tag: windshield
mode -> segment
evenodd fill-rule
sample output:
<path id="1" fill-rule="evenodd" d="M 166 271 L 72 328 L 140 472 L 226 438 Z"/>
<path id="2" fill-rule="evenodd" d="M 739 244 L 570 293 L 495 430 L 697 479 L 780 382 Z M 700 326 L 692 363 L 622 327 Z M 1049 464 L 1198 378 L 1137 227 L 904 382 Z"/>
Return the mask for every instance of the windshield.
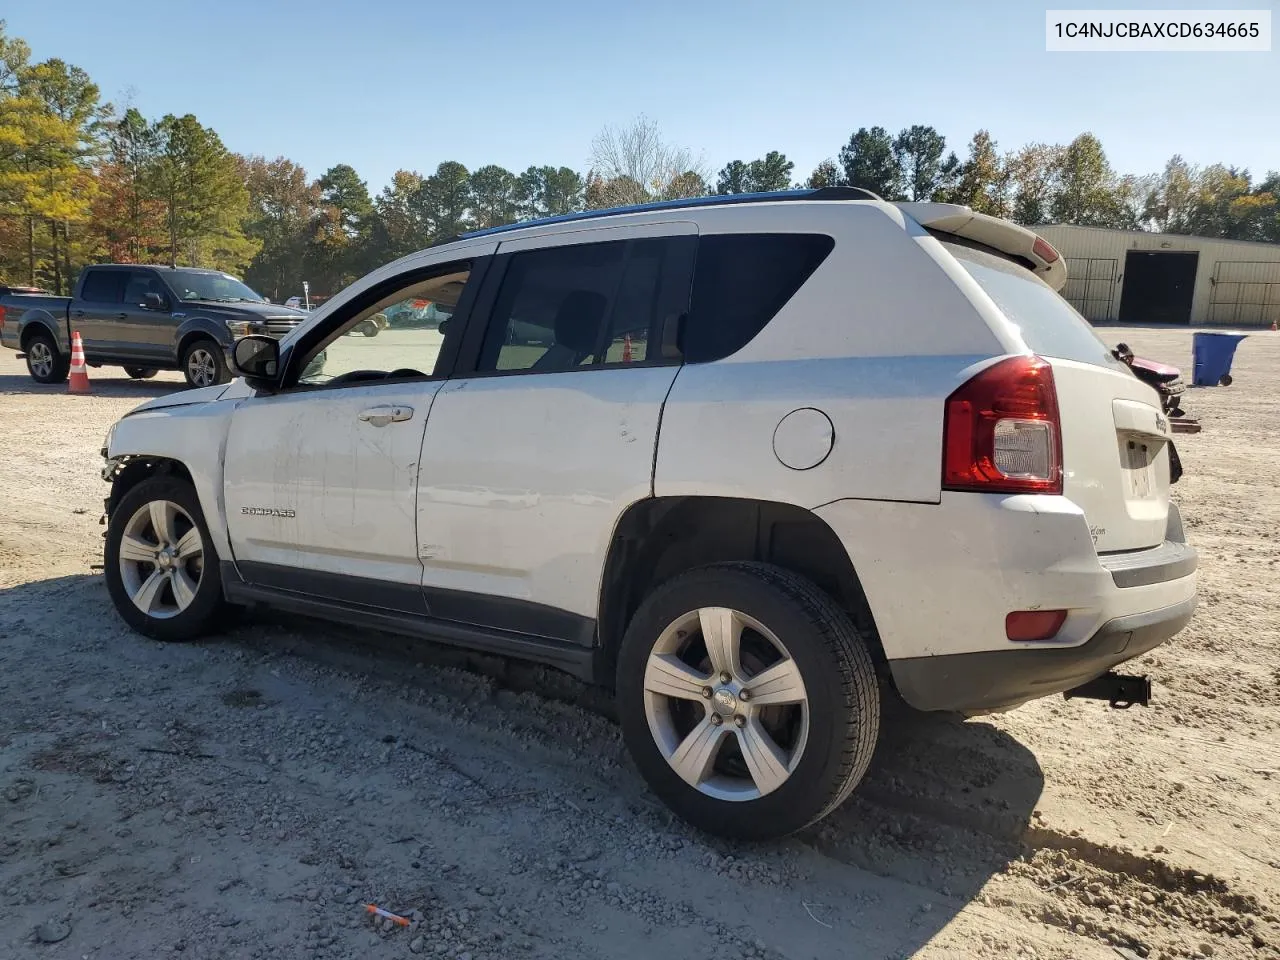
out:
<path id="1" fill-rule="evenodd" d="M 182 300 L 222 301 L 226 302 L 239 301 L 265 302 L 264 298 L 236 278 L 225 274 L 180 270 L 176 270 L 165 274 Z"/>
<path id="2" fill-rule="evenodd" d="M 962 245 L 943 241 L 944 245 L 991 298 L 1012 324 L 1018 327 L 1026 345 L 1041 357 L 1071 360 L 1105 366 L 1121 366 L 1089 323 L 1064 299 L 1050 287 L 1023 267 L 997 256 Z"/>

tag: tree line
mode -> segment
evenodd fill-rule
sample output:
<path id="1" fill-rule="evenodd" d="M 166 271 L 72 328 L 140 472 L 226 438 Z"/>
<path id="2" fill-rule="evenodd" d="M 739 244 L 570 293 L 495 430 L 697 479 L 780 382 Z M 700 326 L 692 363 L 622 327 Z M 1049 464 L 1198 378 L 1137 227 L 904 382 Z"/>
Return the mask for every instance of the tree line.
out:
<path id="1" fill-rule="evenodd" d="M 238 156 L 192 114 L 147 119 L 135 107 L 107 105 L 86 71 L 55 58 L 33 63 L 27 43 L 7 35 L 0 20 L 0 280 L 67 293 L 81 265 L 92 262 L 153 262 L 210 267 L 235 272 L 273 301 L 300 293 L 304 278 L 318 295 L 331 294 L 382 263 L 465 231 L 583 210 L 687 197 L 850 185 L 870 189 L 886 199 L 952 202 L 1029 225 L 1051 222 L 1280 242 L 1280 172 L 1255 182 L 1246 169 L 1219 164 L 1196 168 L 1175 155 L 1159 174 L 1120 174 L 1112 168 L 1097 137 L 1084 132 L 1065 145 L 1036 143 L 1003 152 L 985 129 L 974 134 L 960 157 L 933 126 L 914 125 L 894 135 L 881 126 L 863 127 L 804 179 L 780 150 L 752 160 L 732 160 L 713 174 L 690 148 L 669 144 L 649 118 L 604 128 L 593 141 L 585 174 L 563 166 L 531 166 L 519 173 L 491 164 L 471 170 L 457 161 L 442 161 L 429 173 L 401 168 L 376 195 L 351 165 L 337 164 L 315 177 L 286 157 Z"/>

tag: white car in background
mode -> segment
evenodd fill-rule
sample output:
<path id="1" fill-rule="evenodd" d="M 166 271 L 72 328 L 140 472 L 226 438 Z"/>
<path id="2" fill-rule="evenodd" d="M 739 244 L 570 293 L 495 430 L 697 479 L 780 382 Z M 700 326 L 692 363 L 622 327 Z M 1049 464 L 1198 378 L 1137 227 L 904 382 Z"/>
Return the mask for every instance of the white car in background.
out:
<path id="1" fill-rule="evenodd" d="M 622 730 L 639 770 L 670 808 L 704 830 L 745 838 L 785 835 L 828 814 L 863 778 L 877 740 L 882 696 L 897 696 L 916 709 L 982 713 L 1058 692 L 1145 703 L 1145 681 L 1108 672 L 1179 632 L 1196 604 L 1196 560 L 1169 495 L 1170 428 L 1154 392 L 1136 379 L 1055 291 L 1067 276 L 1059 253 L 1029 230 L 952 205 L 886 203 L 862 190 L 834 189 L 694 200 L 579 215 L 475 233 L 380 268 L 320 307 L 284 342 L 250 336 L 236 345 L 234 384 L 153 399 L 118 421 L 107 440 L 107 587 L 123 619 L 148 636 L 187 641 L 213 628 L 223 604 L 260 604 L 539 661 L 615 688 Z M 405 328 L 394 344 L 345 335 L 397 303 L 437 302 L 452 315 L 441 330 Z M 511 334 L 529 316 L 550 334 L 544 345 Z"/>

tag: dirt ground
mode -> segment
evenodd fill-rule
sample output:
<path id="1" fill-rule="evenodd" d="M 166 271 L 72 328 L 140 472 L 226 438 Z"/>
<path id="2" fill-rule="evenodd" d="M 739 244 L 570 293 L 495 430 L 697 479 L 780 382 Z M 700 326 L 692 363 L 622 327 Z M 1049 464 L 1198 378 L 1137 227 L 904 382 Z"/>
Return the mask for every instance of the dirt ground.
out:
<path id="1" fill-rule="evenodd" d="M 1002 716 L 963 721 L 890 711 L 873 771 L 852 799 L 823 824 L 783 843 L 749 846 L 710 840 L 675 822 L 646 790 L 626 756 L 606 698 L 553 672 L 282 616 L 251 622 L 202 644 L 165 646 L 133 635 L 112 612 L 101 577 L 99 446 L 110 422 L 143 399 L 179 387 L 176 374 L 135 385 L 113 370 L 94 371 L 92 397 L 34 385 L 10 352 L 0 356 L 0 459 L 6 480 L 0 508 L 0 958 L 246 957 L 297 958 L 667 958 L 1280 957 L 1280 335 L 1258 332 L 1239 346 L 1233 387 L 1190 391 L 1186 405 L 1205 432 L 1177 440 L 1187 472 L 1175 492 L 1201 556 L 1201 605 L 1188 630 L 1135 665 L 1155 680 L 1154 705 L 1121 713 L 1096 702 L 1043 700 Z M 1107 340 L 1127 339 L 1141 354 L 1191 367 L 1189 332 L 1109 329 Z M 363 908 L 370 901 L 414 918 L 409 929 L 376 927 Z"/>

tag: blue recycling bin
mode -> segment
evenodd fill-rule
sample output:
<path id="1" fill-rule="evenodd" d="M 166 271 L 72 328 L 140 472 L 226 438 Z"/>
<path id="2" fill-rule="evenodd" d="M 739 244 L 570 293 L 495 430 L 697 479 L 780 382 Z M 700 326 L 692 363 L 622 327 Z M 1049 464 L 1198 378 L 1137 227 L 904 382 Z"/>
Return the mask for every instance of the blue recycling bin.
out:
<path id="1" fill-rule="evenodd" d="M 1197 386 L 1217 386 L 1225 380 L 1225 385 L 1230 383 L 1230 371 L 1236 347 L 1248 335 L 1207 332 L 1198 332 L 1193 335 L 1193 384 Z"/>

